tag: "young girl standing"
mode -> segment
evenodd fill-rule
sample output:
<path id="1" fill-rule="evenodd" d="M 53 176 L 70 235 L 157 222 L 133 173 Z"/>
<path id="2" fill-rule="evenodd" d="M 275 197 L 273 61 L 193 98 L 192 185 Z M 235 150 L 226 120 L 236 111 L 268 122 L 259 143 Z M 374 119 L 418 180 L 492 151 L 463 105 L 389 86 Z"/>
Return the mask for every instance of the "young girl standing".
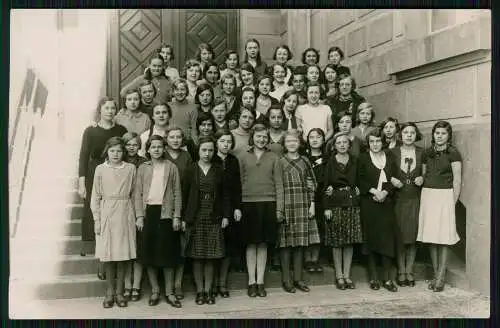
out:
<path id="1" fill-rule="evenodd" d="M 233 50 L 228 50 L 226 54 L 225 55 L 225 62 L 220 73 L 221 76 L 223 76 L 230 73 L 231 74 L 235 77 L 235 84 L 237 88 L 241 87 L 242 83 L 240 78 L 239 69 L 239 56 L 237 52 Z"/>
<path id="2" fill-rule="evenodd" d="M 336 87 L 337 87 L 336 83 L 337 77 L 337 73 L 334 66 L 331 64 L 327 64 L 324 69 L 323 71 L 323 75 L 325 84 L 324 85 L 326 92 L 325 96 L 327 100 L 327 102 L 329 98 L 333 98 L 338 92 Z"/>
<path id="3" fill-rule="evenodd" d="M 156 92 L 155 101 L 159 102 L 163 102 L 168 103 L 171 99 L 171 89 L 172 87 L 171 83 L 171 79 L 165 75 L 164 66 L 164 59 L 160 54 L 156 53 L 149 59 L 149 66 L 146 70 L 144 74 L 140 75 L 122 89 L 120 95 L 123 99 L 127 90 L 134 89 L 138 89 L 139 84 L 146 80 L 147 81 L 151 81 L 154 85 Z"/>
<path id="4" fill-rule="evenodd" d="M 231 215 L 229 188 L 225 188 L 224 181 L 224 172 L 221 166 L 212 162 L 215 151 L 215 143 L 212 137 L 201 137 L 197 148 L 199 160 L 189 168 L 187 174 L 189 187 L 185 217 L 189 238 L 187 250 L 187 255 L 193 259 L 193 272 L 197 291 L 196 304 L 215 304 L 215 298 L 211 291 L 214 274 L 214 261 L 225 257 L 225 248 L 223 230 L 228 226 Z"/>
<path id="5" fill-rule="evenodd" d="M 285 67 L 286 72 L 285 79 L 284 77 L 285 84 L 289 84 L 292 74 L 292 72 L 290 68 L 287 64 L 292 58 L 293 60 L 293 55 L 290 49 L 287 45 L 281 45 L 276 48 L 274 52 L 273 59 L 274 60 L 279 64 L 283 65 L 284 69 Z"/>
<path id="6" fill-rule="evenodd" d="M 186 79 L 188 87 L 188 94 L 187 98 L 189 102 L 194 102 L 197 88 L 201 75 L 201 67 L 199 62 L 195 60 L 191 59 L 186 62 L 182 71 L 181 76 Z"/>
<path id="7" fill-rule="evenodd" d="M 136 258 L 135 223 L 133 204 L 131 196 L 134 190 L 134 182 L 136 170 L 134 165 L 122 161 L 125 151 L 123 143 L 120 137 L 113 137 L 106 142 L 104 154 L 106 162 L 96 167 L 91 199 L 91 207 L 95 223 L 96 245 L 96 257 L 106 264 L 107 289 L 103 307 L 108 308 L 112 307 L 115 301 L 119 307 L 127 307 L 127 301 L 123 296 L 126 261 Z"/>
<path id="8" fill-rule="evenodd" d="M 85 256 L 88 251 L 88 246 L 95 247 L 95 243 L 94 222 L 90 205 L 90 201 L 94 179 L 94 175 L 96 167 L 103 162 L 102 156 L 106 141 L 115 136 L 120 137 L 127 132 L 126 128 L 115 123 L 114 120 L 117 110 L 116 102 L 111 97 L 104 97 L 98 103 L 94 120 L 98 124 L 90 126 L 85 129 L 83 134 L 79 158 L 79 172 L 78 195 L 84 199 L 84 203 L 82 223 L 82 249 L 81 256 Z M 105 274 L 102 265 L 99 265 L 97 276 L 101 280 L 105 280 Z"/>
<path id="9" fill-rule="evenodd" d="M 143 273 L 143 266 L 137 261 L 135 260 L 127 264 L 125 275 L 125 288 L 123 294 L 126 300 L 138 301 L 140 297 L 141 282 Z M 128 132 L 123 135 L 122 139 L 126 152 L 124 158 L 124 162 L 132 164 L 138 169 L 141 164 L 147 161 L 147 159 L 138 155 L 138 151 L 141 145 L 140 138 L 135 132 Z M 141 244 L 142 237 L 140 231 L 136 231 L 136 245 Z M 139 252 L 140 248 L 136 248 L 137 257 L 140 257 Z"/>
<path id="10" fill-rule="evenodd" d="M 280 157 L 283 155 L 283 138 L 286 130 L 282 130 L 282 125 L 284 113 L 282 108 L 279 106 L 273 106 L 268 112 L 267 119 L 268 117 L 268 122 L 270 138 L 268 148 L 275 153 Z"/>
<path id="11" fill-rule="evenodd" d="M 233 126 L 231 127 L 230 128 L 229 123 L 226 118 L 227 114 L 226 106 L 227 106 L 226 102 L 222 99 L 217 101 L 216 101 L 215 105 L 211 111 L 211 113 L 214 119 L 215 123 L 215 131 L 222 130 L 220 129 L 225 129 L 236 128 L 235 121 L 233 121 Z"/>
<path id="12" fill-rule="evenodd" d="M 266 74 L 267 68 L 267 64 L 261 59 L 260 46 L 259 42 L 254 38 L 247 40 L 245 47 L 245 54 L 244 63 L 249 63 L 254 67 L 255 71 L 256 78 L 262 75 Z"/>
<path id="13" fill-rule="evenodd" d="M 206 43 L 201 43 L 200 45 L 199 43 L 195 56 L 196 60 L 200 63 L 200 67 L 202 71 L 206 68 L 208 63 L 212 61 L 214 56 L 214 52 L 212 46 Z"/>
<path id="14" fill-rule="evenodd" d="M 171 79 L 172 81 L 178 78 L 179 78 L 179 73 L 176 67 L 171 66 L 172 61 L 175 59 L 174 50 L 172 46 L 167 44 L 164 45 L 162 45 L 158 52 L 163 57 L 164 61 L 165 75 Z"/>
<path id="15" fill-rule="evenodd" d="M 452 144 L 452 126 L 446 121 L 439 121 L 432 127 L 432 145 L 423 153 L 422 158 L 424 181 L 421 197 L 417 241 L 430 244 L 430 252 L 434 273 L 434 278 L 428 288 L 440 293 L 444 288 L 446 268 L 449 250 L 449 246 L 457 243 L 460 239 L 456 230 L 455 206 L 461 191 L 462 158 L 459 152 Z"/>
<path id="16" fill-rule="evenodd" d="M 162 268 L 165 281 L 165 294 L 167 303 L 173 307 L 178 308 L 182 305 L 174 294 L 173 284 L 174 280 L 174 270 L 179 261 L 180 254 L 178 234 L 174 232 L 182 228 L 180 223 L 182 201 L 180 176 L 177 168 L 173 162 L 164 159 L 165 145 L 165 138 L 154 134 L 148 141 L 146 145 L 147 158 L 151 160 L 141 165 L 138 170 L 134 196 L 138 230 L 142 231 L 143 237 L 140 246 L 140 254 L 138 261 L 147 268 L 147 272 L 152 291 L 149 301 L 150 307 L 158 304 L 160 300 L 160 290 L 157 273 L 157 268 Z"/>
<path id="17" fill-rule="evenodd" d="M 302 54 L 302 63 L 305 65 L 309 66 L 314 65 L 318 65 L 320 58 L 320 56 L 319 51 L 313 48 L 307 48 Z"/>
<path id="18" fill-rule="evenodd" d="M 338 122 L 338 117 L 346 113 L 352 115 L 352 121 L 354 124 L 356 123 L 357 111 L 359 105 L 366 100 L 355 91 L 356 85 L 354 78 L 350 75 L 340 74 L 337 80 L 337 86 L 338 94 L 332 98 L 329 104 L 333 113 L 334 120 Z"/>
<path id="19" fill-rule="evenodd" d="M 180 252 L 181 256 L 175 270 L 174 294 L 177 299 L 180 300 L 184 298 L 184 294 L 182 286 L 186 253 L 185 255 L 186 237 L 184 232 L 185 230 L 185 219 L 186 203 L 188 187 L 186 174 L 187 170 L 192 164 L 192 159 L 188 152 L 183 150 L 182 148 L 185 138 L 183 134 L 183 130 L 178 127 L 172 126 L 167 129 L 166 136 L 166 145 L 165 158 L 175 164 L 178 170 L 181 183 L 182 203 L 181 216 L 180 243 L 181 250 Z"/>
<path id="20" fill-rule="evenodd" d="M 172 116 L 169 122 L 170 125 L 181 127 L 185 136 L 188 140 L 192 138 L 192 134 L 195 129 L 195 125 L 197 113 L 196 105 L 188 101 L 187 97 L 188 93 L 188 86 L 186 80 L 179 78 L 173 81 L 173 97 L 172 102 L 169 103 L 172 112 Z"/>
<path id="21" fill-rule="evenodd" d="M 138 88 L 140 92 L 140 101 L 141 99 L 140 107 L 140 111 L 148 115 L 149 118 L 152 119 L 153 113 L 153 106 L 155 102 L 156 92 L 154 85 L 152 81 L 145 80 L 138 84 Z"/>
<path id="22" fill-rule="evenodd" d="M 172 112 L 171 108 L 168 104 L 164 103 L 156 103 L 153 108 L 153 120 L 154 124 L 149 130 L 145 131 L 140 135 L 141 141 L 141 147 L 139 151 L 139 156 L 146 156 L 146 144 L 149 139 L 152 135 L 158 135 L 162 137 L 166 137 L 166 131 L 168 127 L 170 119 L 172 116 Z"/>
<path id="23" fill-rule="evenodd" d="M 296 116 L 295 113 L 298 103 L 298 92 L 294 90 L 289 90 L 284 93 L 281 99 L 281 107 L 283 111 L 284 116 L 282 122 L 282 129 L 285 130 L 298 129 L 301 125 Z"/>
<path id="24" fill-rule="evenodd" d="M 270 95 L 272 88 L 272 78 L 266 75 L 263 75 L 258 78 L 257 84 L 257 88 L 256 107 L 255 106 L 256 111 L 265 116 L 267 115 L 267 111 L 272 107 L 270 106 L 279 104 L 278 100 Z"/>
<path id="25" fill-rule="evenodd" d="M 249 63 L 245 63 L 240 66 L 240 75 L 242 83 L 241 88 L 250 88 L 254 90 L 255 90 L 255 71 L 254 67 L 250 64 Z"/>
<path id="26" fill-rule="evenodd" d="M 420 197 L 421 187 L 423 183 L 422 168 L 422 150 L 415 146 L 415 142 L 421 140 L 421 135 L 415 123 L 409 122 L 402 125 L 401 132 L 402 145 L 392 149 L 396 164 L 400 166 L 396 176 L 391 179 L 391 183 L 396 187 L 394 208 L 397 221 L 401 231 L 402 240 L 403 246 L 397 250 L 398 275 L 396 281 L 399 286 L 415 286 L 415 280 L 413 272 L 413 266 L 416 253 L 416 249 L 415 245 L 418 231 L 418 219 L 420 204 Z"/>
<path id="27" fill-rule="evenodd" d="M 314 83 L 320 83 L 320 79 L 321 73 L 320 67 L 316 64 L 311 65 L 307 66 L 306 74 L 306 78 L 307 84 Z"/>
<path id="28" fill-rule="evenodd" d="M 314 196 L 315 212 L 315 218 L 310 220 L 310 229 L 313 229 L 312 224 L 316 225 L 319 231 L 320 241 L 317 243 L 310 241 L 310 245 L 305 249 L 305 268 L 309 273 L 318 272 L 324 272 L 319 260 L 321 248 L 321 243 L 324 239 L 324 233 L 325 229 L 323 203 L 324 179 L 324 170 L 329 153 L 325 152 L 325 134 L 320 128 L 314 128 L 309 131 L 307 138 L 307 149 L 306 154 L 312 166 L 317 184 Z"/>
<path id="29" fill-rule="evenodd" d="M 301 139 L 300 133 L 296 130 L 285 131 L 284 142 L 285 156 L 281 157 L 278 162 L 282 176 L 283 201 L 277 204 L 277 219 L 279 223 L 278 240 L 277 247 L 280 248 L 283 284 L 285 291 L 293 293 L 294 287 L 304 292 L 310 292 L 308 287 L 303 281 L 303 250 L 312 243 L 320 243 L 318 228 L 314 221 L 315 211 L 315 205 L 314 201 L 317 184 L 312 167 L 307 158 L 302 156 L 298 153 Z M 293 260 L 294 272 L 293 285 L 290 275 L 290 256 L 293 252 Z"/>
<path id="30" fill-rule="evenodd" d="M 298 66 L 300 67 L 296 67 L 293 71 L 292 82 L 293 89 L 296 93 L 297 91 L 298 99 L 298 105 L 302 105 L 307 103 L 306 88 L 306 80 L 307 68 L 304 66 Z"/>
<path id="31" fill-rule="evenodd" d="M 349 75 L 350 75 L 350 70 L 347 66 L 343 66 L 339 63 L 344 59 L 344 54 L 342 50 L 338 47 L 334 46 L 328 49 L 328 64 L 333 65 L 338 75 L 344 74 Z"/>
<path id="32" fill-rule="evenodd" d="M 240 106 L 240 99 L 237 95 L 236 82 L 237 84 L 236 78 L 233 74 L 229 73 L 223 75 L 221 80 L 223 92 L 223 98 L 226 103 L 227 117 L 229 121 L 237 121 L 238 113 Z"/>
<path id="33" fill-rule="evenodd" d="M 380 124 L 379 128 L 382 133 L 383 149 L 392 149 L 396 147 L 401 146 L 402 142 L 398 139 L 400 129 L 399 124 L 397 119 L 389 117 Z"/>
<path id="34" fill-rule="evenodd" d="M 205 68 L 202 72 L 203 81 L 201 80 L 200 84 L 205 83 L 209 84 L 212 88 L 214 92 L 214 100 L 217 101 L 223 98 L 223 93 L 222 86 L 220 82 L 220 72 L 218 66 L 215 62 L 208 62 L 205 66 Z"/>
<path id="35" fill-rule="evenodd" d="M 284 93 L 290 89 L 291 88 L 287 83 L 285 79 L 286 75 L 286 68 L 283 64 L 275 63 L 272 67 L 273 86 L 274 90 L 268 94 L 273 98 L 277 99 L 281 99 Z"/>
<path id="36" fill-rule="evenodd" d="M 352 118 L 350 114 L 345 114 L 339 117 L 339 122 L 338 120 L 337 127 L 339 132 L 346 133 L 350 143 L 349 152 L 353 157 L 359 157 L 361 150 L 361 140 L 354 136 L 352 132 Z M 333 149 L 333 140 L 328 147 L 329 150 Z"/>
<path id="37" fill-rule="evenodd" d="M 151 125 L 151 121 L 148 115 L 138 110 L 140 103 L 140 91 L 137 89 L 130 89 L 125 92 L 125 96 L 123 99 L 124 106 L 126 107 L 121 109 L 118 113 L 115 118 L 115 122 L 120 125 L 124 126 L 129 132 L 140 134 L 145 131 L 149 129 Z"/>
<path id="38" fill-rule="evenodd" d="M 357 159 L 349 153 L 350 143 L 349 135 L 345 132 L 339 132 L 334 137 L 334 151 L 327 164 L 325 170 L 325 179 L 324 183 L 325 189 L 324 200 L 325 204 L 326 232 L 325 245 L 333 248 L 333 257 L 336 276 L 336 287 L 341 290 L 355 288 L 354 282 L 350 279 L 350 275 L 353 253 L 353 245 L 363 242 L 362 237 L 359 202 L 359 197 L 360 191 L 357 186 Z"/>
<path id="39" fill-rule="evenodd" d="M 242 213 L 241 230 L 247 232 L 241 237 L 246 247 L 246 253 L 247 269 L 249 277 L 248 288 L 248 296 L 253 297 L 265 297 L 267 293 L 264 287 L 264 277 L 266 266 L 268 245 L 275 245 L 277 230 L 277 215 L 283 216 L 283 212 L 277 213 L 277 209 L 283 209 L 283 190 L 282 175 L 279 169 L 278 156 L 268 149 L 269 133 L 265 126 L 261 124 L 257 124 L 252 128 L 248 144 L 252 147 L 239 157 L 240 164 L 242 187 Z"/>
<path id="40" fill-rule="evenodd" d="M 231 182 L 225 185 L 230 196 L 231 219 L 229 225 L 224 231 L 224 238 L 225 242 L 226 256 L 221 260 L 218 272 L 218 277 L 216 293 L 225 298 L 229 297 L 229 292 L 227 286 L 227 280 L 231 259 L 238 267 L 243 256 L 242 244 L 240 241 L 240 227 L 239 223 L 242 217 L 241 208 L 241 179 L 238 159 L 228 152 L 234 147 L 234 138 L 229 130 L 220 130 L 215 133 L 215 140 L 217 144 L 217 153 L 214 157 L 214 162 L 219 164 L 223 168 L 226 181 Z"/>
<path id="41" fill-rule="evenodd" d="M 195 127 L 196 127 L 196 137 L 186 141 L 186 148 L 193 160 L 198 160 L 198 155 L 197 150 L 199 143 L 199 139 L 203 137 L 210 137 L 214 135 L 215 129 L 215 122 L 213 117 L 211 113 L 202 112 L 198 114 Z"/>
<path id="42" fill-rule="evenodd" d="M 371 131 L 376 128 L 373 124 L 375 117 L 375 113 L 371 104 L 367 102 L 363 102 L 358 106 L 357 113 L 357 117 L 355 126 L 352 130 L 352 134 L 361 140 L 366 140 L 366 135 Z M 362 144 L 365 146 L 364 141 Z"/>
<path id="43" fill-rule="evenodd" d="M 393 293 L 398 290 L 391 276 L 391 266 L 396 253 L 399 230 L 395 219 L 392 200 L 394 188 L 390 181 L 397 173 L 397 166 L 394 161 L 392 154 L 384 152 L 382 148 L 382 135 L 378 129 L 368 133 L 367 142 L 369 146 L 369 152 L 360 154 L 358 165 L 358 183 L 361 197 L 360 212 L 365 245 L 365 249 L 368 253 L 368 262 L 371 276 L 369 284 L 371 289 L 377 290 L 381 287 L 378 279 L 376 261 L 380 256 L 383 267 L 383 287 Z"/>
<path id="44" fill-rule="evenodd" d="M 332 113 L 329 106 L 320 104 L 321 90 L 321 86 L 316 83 L 309 83 L 306 88 L 308 103 L 305 105 L 298 106 L 296 112 L 296 117 L 300 120 L 301 124 L 299 128 L 303 133 L 304 140 L 307 142 L 306 138 L 310 130 L 314 128 L 321 128 L 325 134 L 325 141 L 327 142 L 333 136 Z"/>
<path id="45" fill-rule="evenodd" d="M 242 106 L 238 120 L 238 128 L 231 130 L 231 132 L 235 139 L 235 144 L 232 151 L 233 155 L 240 159 L 248 151 L 249 145 L 250 132 L 254 124 L 256 113 L 255 115 L 255 111 Z"/>

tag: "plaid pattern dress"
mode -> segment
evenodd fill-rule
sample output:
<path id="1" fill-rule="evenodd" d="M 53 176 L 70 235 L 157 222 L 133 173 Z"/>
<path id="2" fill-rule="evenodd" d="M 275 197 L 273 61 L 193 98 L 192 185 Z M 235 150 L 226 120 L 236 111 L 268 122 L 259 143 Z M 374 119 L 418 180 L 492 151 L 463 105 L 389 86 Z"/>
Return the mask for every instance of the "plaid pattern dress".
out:
<path id="1" fill-rule="evenodd" d="M 302 156 L 296 159 L 291 159 L 286 156 L 282 156 L 279 161 L 282 170 L 284 193 L 284 214 L 286 222 L 279 225 L 279 236 L 277 246 L 278 248 L 289 247 L 306 246 L 320 243 L 320 238 L 316 220 L 309 218 L 309 210 L 311 203 L 314 199 L 314 192 L 317 184 L 312 167 L 308 159 Z"/>

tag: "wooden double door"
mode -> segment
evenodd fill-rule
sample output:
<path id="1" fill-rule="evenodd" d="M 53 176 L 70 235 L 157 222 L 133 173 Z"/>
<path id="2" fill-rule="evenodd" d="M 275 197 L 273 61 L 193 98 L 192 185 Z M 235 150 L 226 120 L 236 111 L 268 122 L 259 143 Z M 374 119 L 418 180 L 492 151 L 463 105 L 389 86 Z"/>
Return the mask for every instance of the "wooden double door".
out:
<path id="1" fill-rule="evenodd" d="M 216 62 L 223 63 L 225 51 L 229 49 L 237 50 L 238 22 L 238 10 L 231 9 L 227 10 L 195 9 L 124 9 L 115 11 L 111 20 L 111 26 L 108 51 L 107 94 L 118 98 L 121 87 L 125 85 L 139 75 L 143 73 L 148 64 L 149 57 L 163 44 L 171 44 L 174 49 L 174 56 L 173 65 L 181 71 L 182 67 L 187 59 L 194 58 L 199 43 L 208 43 L 214 48 Z"/>

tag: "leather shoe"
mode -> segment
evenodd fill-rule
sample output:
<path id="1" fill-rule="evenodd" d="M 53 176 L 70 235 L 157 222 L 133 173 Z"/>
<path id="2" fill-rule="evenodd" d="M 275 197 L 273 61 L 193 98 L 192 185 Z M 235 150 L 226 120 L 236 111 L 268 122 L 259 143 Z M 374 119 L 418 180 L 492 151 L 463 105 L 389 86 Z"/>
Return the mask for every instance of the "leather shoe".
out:
<path id="1" fill-rule="evenodd" d="M 302 282 L 300 281 L 296 281 L 294 284 L 295 287 L 299 290 L 303 292 L 308 292 L 310 291 L 309 287 Z"/>

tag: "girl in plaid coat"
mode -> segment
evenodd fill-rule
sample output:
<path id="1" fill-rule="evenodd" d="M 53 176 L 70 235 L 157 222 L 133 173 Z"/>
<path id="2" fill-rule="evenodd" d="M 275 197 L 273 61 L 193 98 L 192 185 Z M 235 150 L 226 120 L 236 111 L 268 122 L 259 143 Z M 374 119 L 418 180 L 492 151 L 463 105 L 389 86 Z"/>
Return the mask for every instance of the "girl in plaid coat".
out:
<path id="1" fill-rule="evenodd" d="M 279 159 L 279 166 L 281 167 L 284 196 L 284 201 L 278 209 L 279 235 L 277 245 L 280 249 L 283 287 L 286 292 L 294 293 L 296 288 L 304 292 L 310 291 L 303 281 L 303 249 L 311 243 L 320 243 L 319 234 L 316 222 L 309 222 L 315 215 L 314 195 L 317 184 L 312 166 L 307 158 L 299 154 L 300 138 L 300 132 L 296 130 L 288 130 L 283 137 L 285 155 Z M 293 252 L 294 281 L 292 285 L 290 271 L 290 256 Z"/>

